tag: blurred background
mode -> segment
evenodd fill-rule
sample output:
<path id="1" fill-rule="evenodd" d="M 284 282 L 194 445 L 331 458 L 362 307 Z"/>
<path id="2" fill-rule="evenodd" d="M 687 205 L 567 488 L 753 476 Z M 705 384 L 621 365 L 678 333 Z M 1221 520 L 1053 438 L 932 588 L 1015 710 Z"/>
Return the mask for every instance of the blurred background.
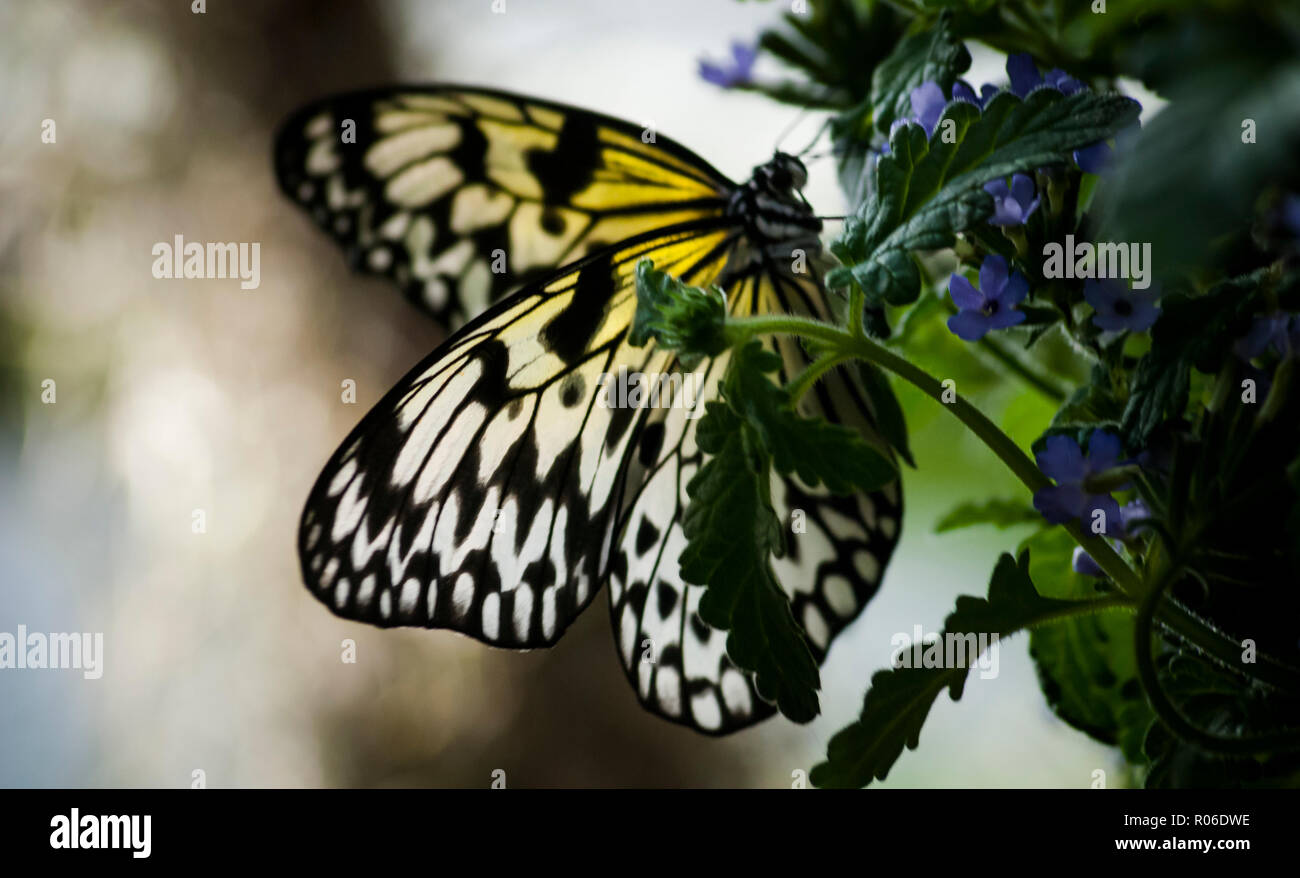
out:
<path id="1" fill-rule="evenodd" d="M 996 556 L 1024 535 L 976 528 L 936 537 L 933 523 L 959 501 L 1017 494 L 1017 482 L 944 411 L 902 388 L 919 470 L 906 472 L 904 536 L 879 596 L 835 645 L 823 670 L 822 717 L 802 728 L 779 718 L 725 739 L 709 739 L 642 713 L 618 665 L 603 595 L 554 649 L 524 654 L 495 650 L 449 632 L 371 629 L 334 618 L 300 585 L 294 542 L 300 506 L 323 463 L 363 412 L 443 336 L 384 283 L 350 274 L 334 244 L 278 193 L 269 150 L 277 122 L 300 104 L 333 91 L 390 83 L 444 80 L 518 90 L 654 125 L 738 180 L 769 156 L 797 111 L 702 82 L 695 69 L 701 55 L 724 59 L 731 39 L 750 39 L 782 13 L 783 5 L 691 0 L 506 0 L 503 15 L 490 2 L 212 2 L 195 15 L 189 1 L 0 3 L 0 408 L 0 631 L 104 632 L 104 676 L 89 681 L 76 671 L 0 670 L 0 785 L 187 787 L 198 769 L 211 787 L 487 785 L 501 768 L 510 787 L 783 786 L 823 757 L 829 736 L 857 715 L 870 674 L 887 663 L 893 633 L 938 629 L 958 593 L 983 594 Z M 916 752 L 903 755 L 885 786 L 1089 786 L 1096 768 L 1123 782 L 1114 753 L 1055 720 L 1040 696 L 1023 637 L 1003 644 L 997 679 L 972 678 L 960 703 L 941 696 Z M 971 348 L 954 344 L 946 361 L 926 363 L 1026 443 L 1040 432 L 1054 409 L 1030 392 L 996 382 Z M 261 287 L 246 291 L 234 280 L 154 280 L 151 248 L 178 235 L 187 240 L 261 242 Z M 814 166 L 808 197 L 822 214 L 844 212 L 830 160 Z M 971 82 L 998 80 L 1002 59 L 978 50 Z M 808 117 L 790 141 L 801 148 L 821 120 Z M 357 405 L 340 402 L 340 381 L 356 380 Z M 357 663 L 343 664 L 340 643 L 356 640 Z M 56 142 L 41 142 L 43 120 L 55 120 Z M 193 510 L 204 510 L 206 533 L 192 533 Z M 45 380 L 55 381 L 56 403 L 41 402 Z"/>

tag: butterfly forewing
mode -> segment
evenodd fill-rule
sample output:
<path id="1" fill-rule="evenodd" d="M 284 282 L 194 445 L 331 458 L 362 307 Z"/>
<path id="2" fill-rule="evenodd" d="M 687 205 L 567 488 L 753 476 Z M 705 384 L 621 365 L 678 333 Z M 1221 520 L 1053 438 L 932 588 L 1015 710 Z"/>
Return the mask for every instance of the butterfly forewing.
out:
<path id="1" fill-rule="evenodd" d="M 342 244 L 355 268 L 395 279 L 410 299 L 435 316 L 457 326 L 516 289 L 594 251 L 644 232 L 719 213 L 732 184 L 683 148 L 649 130 L 597 114 L 498 92 L 447 86 L 372 91 L 332 97 L 301 109 L 286 122 L 276 142 L 275 159 L 280 186 Z"/>
<path id="2" fill-rule="evenodd" d="M 603 583 L 627 449 L 635 442 L 635 410 L 598 405 L 601 377 L 623 365 L 645 372 L 664 371 L 671 358 L 651 347 L 630 348 L 625 339 L 635 308 L 634 266 L 642 256 L 706 283 L 719 272 L 731 228 L 720 226 L 658 235 L 594 256 L 547 282 L 527 288 L 468 325 L 411 372 L 362 421 L 319 478 L 306 507 L 300 529 L 300 551 L 306 582 L 336 614 L 376 624 L 453 628 L 492 643 L 523 648 L 552 644 Z"/>

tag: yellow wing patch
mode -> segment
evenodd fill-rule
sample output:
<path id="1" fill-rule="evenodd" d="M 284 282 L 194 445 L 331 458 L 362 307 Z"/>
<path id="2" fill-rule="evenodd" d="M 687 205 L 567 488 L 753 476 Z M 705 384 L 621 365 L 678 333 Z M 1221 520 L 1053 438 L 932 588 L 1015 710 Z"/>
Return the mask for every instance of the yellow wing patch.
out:
<path id="1" fill-rule="evenodd" d="M 592 252 L 639 234 L 721 215 L 733 184 L 661 135 L 647 143 L 637 127 L 597 114 L 498 93 L 451 87 L 368 92 L 334 97 L 302 109 L 285 124 L 276 144 L 276 163 L 281 187 L 339 240 L 355 268 L 392 277 L 413 301 L 456 326 L 512 291 Z"/>

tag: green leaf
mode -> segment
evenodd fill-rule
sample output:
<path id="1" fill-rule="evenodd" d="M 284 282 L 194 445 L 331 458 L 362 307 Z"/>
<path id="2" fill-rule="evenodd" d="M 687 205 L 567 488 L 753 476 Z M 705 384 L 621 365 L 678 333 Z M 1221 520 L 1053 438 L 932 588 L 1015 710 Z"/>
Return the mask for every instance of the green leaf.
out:
<path id="1" fill-rule="evenodd" d="M 808 77 L 806 81 L 772 85 L 762 82 L 752 84 L 747 90 L 760 91 L 778 100 L 841 110 L 851 105 L 868 91 L 875 66 L 897 43 L 905 23 L 902 15 L 884 3 L 861 3 L 856 0 L 820 0 L 810 5 L 811 14 L 803 15 L 786 12 L 781 29 L 764 31 L 760 39 L 761 49 Z M 799 101 L 800 94 L 809 96 L 811 100 Z"/>
<path id="2" fill-rule="evenodd" d="M 1006 91 L 995 97 L 984 110 L 960 100 L 948 103 L 930 141 L 918 125 L 905 125 L 893 133 L 890 152 L 876 163 L 874 196 L 846 221 L 843 233 L 830 247 L 844 265 L 827 274 L 828 286 L 845 286 L 851 277 L 863 287 L 869 305 L 913 303 L 919 295 L 922 283 L 912 252 L 952 247 L 956 234 L 986 220 L 993 212 L 992 198 L 981 188 L 988 181 L 1048 164 L 1068 161 L 1074 149 L 1111 136 L 1137 118 L 1138 104 L 1120 95 L 1081 92 L 1067 97 L 1052 89 L 1039 89 L 1023 101 Z"/>
<path id="3" fill-rule="evenodd" d="M 910 667 L 881 670 L 873 676 L 860 719 L 835 735 L 829 743 L 827 761 L 814 767 L 810 778 L 819 787 L 853 788 L 865 786 L 875 779 L 883 780 L 905 748 L 916 749 L 923 724 L 935 700 L 946 689 L 954 701 L 960 699 L 968 674 L 964 650 L 953 650 L 958 660 L 953 667 L 933 668 Z M 1078 602 L 1045 598 L 1038 595 L 1028 574 L 1029 554 L 1023 552 L 1018 561 L 1005 552 L 999 559 L 992 574 L 986 599 L 962 595 L 957 600 L 954 612 L 947 617 L 942 635 L 997 634 L 1000 639 L 1014 632 L 1077 612 Z"/>
<path id="4" fill-rule="evenodd" d="M 677 351 L 677 357 L 685 369 L 692 370 L 703 359 L 715 356 L 729 347 L 725 332 L 726 309 L 724 293 L 715 287 L 711 292 L 690 286 L 663 272 L 654 269 L 651 260 L 643 259 L 638 263 L 636 271 L 637 306 L 628 341 L 639 347 L 654 339 L 663 347 Z"/>
<path id="5" fill-rule="evenodd" d="M 1066 619 L 1032 630 L 1029 650 L 1038 671 L 1040 685 L 1050 706 L 1062 720 L 1105 744 L 1118 745 L 1130 763 L 1143 764 L 1142 743 L 1154 716 L 1142 693 L 1133 650 L 1134 616 L 1115 612 Z M 1074 572 L 1071 565 L 1075 543 L 1065 530 L 1056 527 L 1031 536 L 1020 547 L 1031 552 L 1029 573 L 1040 593 L 1047 597 L 1080 600 L 1098 597 L 1097 581 Z"/>
<path id="6" fill-rule="evenodd" d="M 1187 405 L 1192 366 L 1208 374 L 1216 373 L 1235 339 L 1246 333 L 1266 291 L 1267 270 L 1261 270 L 1216 284 L 1205 296 L 1195 298 L 1183 293 L 1168 294 L 1161 301 L 1162 312 L 1152 330 L 1152 347 L 1134 371 L 1128 400 L 1123 414 L 1122 431 L 1129 448 L 1142 448 L 1152 432 L 1166 417 L 1181 418 Z"/>
<path id="7" fill-rule="evenodd" d="M 901 406 L 890 384 L 887 374 L 881 369 L 866 361 L 860 360 L 855 363 L 872 408 L 877 427 L 891 447 L 912 467 L 917 467 L 910 451 L 906 422 Z"/>
<path id="8" fill-rule="evenodd" d="M 1175 651 L 1161 656 L 1155 667 L 1163 689 L 1189 721 L 1201 729 L 1227 738 L 1262 731 L 1296 727 L 1300 717 L 1300 701 L 1260 684 L 1252 684 L 1190 654 Z M 1248 788 L 1293 787 L 1300 782 L 1300 751 L 1280 752 L 1254 757 L 1227 757 L 1206 752 L 1177 738 L 1165 725 L 1153 722 L 1142 747 L 1151 765 L 1145 781 L 1146 788 Z"/>
<path id="9" fill-rule="evenodd" d="M 1136 43 L 1130 69 L 1170 103 L 1144 127 L 1139 136 L 1119 156 L 1106 187 L 1113 196 L 1102 207 L 1100 228 L 1108 240 L 1150 242 L 1156 277 L 1206 263 L 1216 241 L 1234 230 L 1245 239 L 1257 198 L 1266 184 L 1291 172 L 1300 135 L 1300 27 L 1294 14 L 1289 19 L 1262 4 L 1229 17 L 1180 15 L 1177 20 Z M 1254 122 L 1255 142 L 1243 142 L 1245 120 Z"/>
<path id="10" fill-rule="evenodd" d="M 1090 427 L 1101 427 L 1112 428 L 1122 417 L 1123 406 L 1116 398 L 1109 370 L 1105 365 L 1098 363 L 1092 369 L 1089 383 L 1077 389 L 1065 402 L 1053 417 L 1050 427 L 1065 430 Z"/>
<path id="11" fill-rule="evenodd" d="M 954 81 L 970 67 L 971 59 L 969 52 L 952 30 L 950 16 L 944 14 L 931 30 L 910 35 L 897 44 L 893 52 L 879 64 L 872 79 L 870 105 L 876 129 L 886 135 L 895 119 L 907 118 L 912 115 L 910 96 L 912 91 L 926 81 L 937 82 L 945 96 L 950 94 Z"/>
<path id="12" fill-rule="evenodd" d="M 762 347 L 758 341 L 751 341 L 734 352 L 722 392 L 730 407 L 752 427 L 779 472 L 786 474 L 793 472 L 808 485 L 824 484 L 835 494 L 847 494 L 855 490 L 874 491 L 897 479 L 897 470 L 887 457 L 864 440 L 856 430 L 818 418 L 807 418 L 798 414 L 787 390 L 774 384 L 766 375 L 781 368 L 782 361 L 779 355 Z"/>
<path id="13" fill-rule="evenodd" d="M 687 544 L 679 559 L 683 580 L 708 587 L 699 605 L 700 618 L 714 628 L 729 631 L 726 646 L 729 657 L 741 668 L 754 672 L 758 694 L 776 703 L 783 714 L 796 722 L 808 722 L 820 712 L 817 694 L 820 682 L 816 663 L 772 569 L 769 557 L 781 552 L 783 532 L 770 500 L 770 460 L 752 428 L 722 402 L 710 402 L 697 428 L 697 442 L 709 458 L 686 486 L 690 500 L 682 522 Z"/>
<path id="14" fill-rule="evenodd" d="M 1001 529 L 1027 524 L 1043 524 L 1043 518 L 1033 507 L 1021 501 L 994 498 L 981 503 L 968 502 L 961 504 L 950 511 L 935 525 L 934 532 L 941 533 L 975 525 L 992 524 Z"/>

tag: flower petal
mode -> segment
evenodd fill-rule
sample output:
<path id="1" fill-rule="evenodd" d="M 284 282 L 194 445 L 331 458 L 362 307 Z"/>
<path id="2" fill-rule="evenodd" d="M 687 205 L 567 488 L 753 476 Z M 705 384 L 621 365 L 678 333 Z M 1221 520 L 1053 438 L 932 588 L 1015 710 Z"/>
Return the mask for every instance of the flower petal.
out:
<path id="1" fill-rule="evenodd" d="M 1102 174 L 1112 159 L 1113 151 L 1108 142 L 1101 141 L 1074 151 L 1074 158 L 1077 165 L 1084 172 L 1095 174 Z"/>
<path id="2" fill-rule="evenodd" d="M 1026 298 L 1029 288 L 1028 280 L 1018 272 L 1012 272 L 999 299 L 1002 304 L 1008 308 L 1019 304 Z"/>
<path id="3" fill-rule="evenodd" d="M 990 317 L 990 327 L 993 329 L 1005 329 L 1019 324 L 1023 322 L 1027 319 L 1027 313 L 1013 308 L 1005 307 L 1000 309 Z"/>
<path id="4" fill-rule="evenodd" d="M 1100 472 L 1113 467 L 1117 464 L 1122 452 L 1122 445 L 1119 437 L 1115 434 L 1099 429 L 1094 429 L 1088 440 L 1088 471 L 1092 473 Z"/>
<path id="5" fill-rule="evenodd" d="M 913 114 L 925 130 L 928 136 L 932 134 L 947 102 L 939 85 L 932 81 L 927 81 L 911 91 L 910 98 Z"/>
<path id="6" fill-rule="evenodd" d="M 1047 487 L 1039 490 L 1033 495 L 1033 504 L 1049 523 L 1062 524 L 1080 518 L 1086 509 L 1088 498 L 1079 485 L 1067 484 Z"/>
<path id="7" fill-rule="evenodd" d="M 1071 566 L 1074 571 L 1082 575 L 1093 577 L 1102 577 L 1106 575 L 1091 556 L 1081 546 L 1076 546 L 1073 553 Z"/>
<path id="8" fill-rule="evenodd" d="M 1083 523 L 1088 530 L 1092 531 L 1095 523 L 1103 526 L 1102 534 L 1112 537 L 1118 537 L 1122 531 L 1122 516 L 1118 502 L 1111 495 L 1092 495 L 1086 498 L 1084 512 L 1081 516 Z M 1099 511 L 1102 516 L 1096 516 Z"/>
<path id="9" fill-rule="evenodd" d="M 1044 474 L 1060 483 L 1080 483 L 1086 474 L 1085 460 L 1079 445 L 1073 438 L 1065 435 L 1053 435 L 1045 441 L 1044 449 L 1036 454 L 1035 461 Z"/>
<path id="10" fill-rule="evenodd" d="M 1100 314 L 1109 314 L 1113 311 L 1115 302 L 1124 294 L 1124 287 L 1114 279 L 1095 280 L 1087 279 L 1084 283 L 1084 297 L 1088 304 Z"/>
<path id="11" fill-rule="evenodd" d="M 991 299 L 1000 298 L 1007 281 L 1008 273 L 1008 264 L 1002 255 L 994 253 L 985 258 L 980 268 L 980 287 L 986 301 Z"/>
<path id="12" fill-rule="evenodd" d="M 990 318 L 977 310 L 964 310 L 948 318 L 947 325 L 951 332 L 965 341 L 976 341 L 983 337 L 990 328 Z"/>
<path id="13" fill-rule="evenodd" d="M 948 289 L 954 303 L 960 310 L 978 310 L 983 307 L 985 301 L 983 296 L 963 275 L 955 273 L 950 278 Z"/>
<path id="14" fill-rule="evenodd" d="M 1008 56 L 1006 64 L 1006 70 L 1010 79 L 1011 91 L 1019 97 L 1024 98 L 1029 92 L 1043 83 L 1043 79 L 1032 57 L 1027 53 L 1015 53 Z"/>
<path id="15" fill-rule="evenodd" d="M 979 106 L 980 102 L 978 97 L 971 86 L 963 80 L 960 79 L 954 82 L 952 89 L 952 98 L 955 100 L 962 100 Z"/>
<path id="16" fill-rule="evenodd" d="M 1133 309 L 1128 321 L 1127 329 L 1134 332 L 1143 332 L 1151 328 L 1159 317 L 1161 310 L 1158 306 L 1147 302 L 1138 301 L 1133 303 Z"/>
<path id="17" fill-rule="evenodd" d="M 1010 188 L 1011 195 L 1022 208 L 1030 204 L 1036 192 L 1036 187 L 1033 179 L 1025 174 L 1017 173 L 1012 176 Z"/>

